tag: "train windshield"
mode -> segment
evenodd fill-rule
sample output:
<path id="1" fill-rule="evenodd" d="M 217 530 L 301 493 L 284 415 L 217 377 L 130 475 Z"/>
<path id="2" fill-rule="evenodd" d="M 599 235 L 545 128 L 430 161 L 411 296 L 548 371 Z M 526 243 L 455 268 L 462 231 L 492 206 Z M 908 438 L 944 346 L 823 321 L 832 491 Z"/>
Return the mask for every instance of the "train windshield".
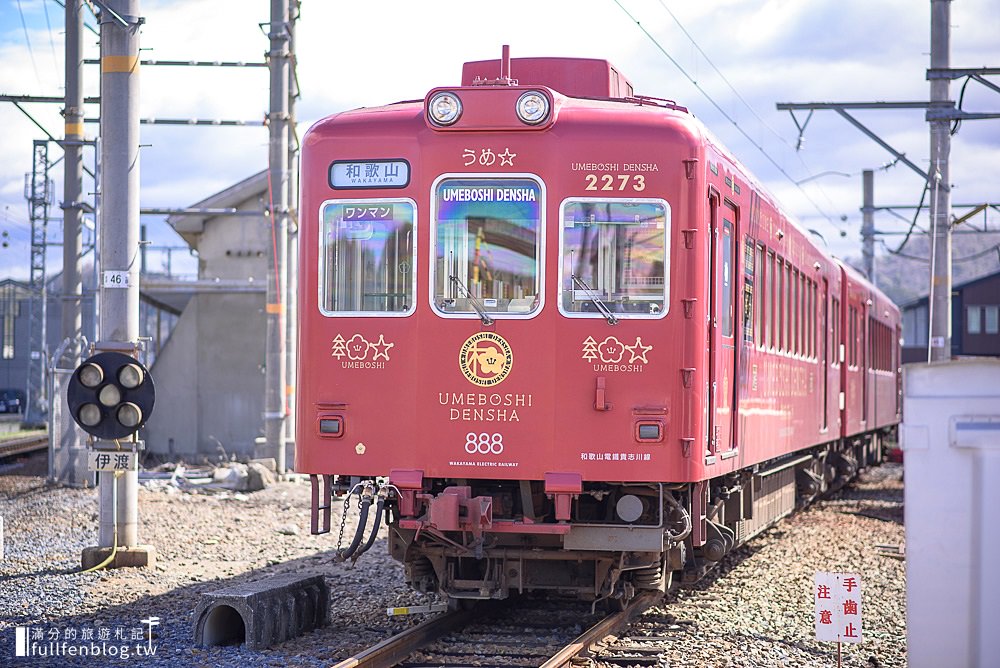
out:
<path id="1" fill-rule="evenodd" d="M 501 317 L 530 317 L 539 309 L 543 191 L 539 182 L 531 178 L 446 178 L 438 181 L 434 191 L 434 247 L 435 257 L 432 300 L 434 308 L 442 315 L 480 316 L 486 318 L 485 313 L 497 314 Z"/>
<path id="2" fill-rule="evenodd" d="M 396 199 L 328 201 L 321 208 L 321 225 L 320 308 L 325 315 L 409 315 L 415 308 L 415 248 L 414 243 L 415 205 L 412 200 Z"/>
<path id="3" fill-rule="evenodd" d="M 561 218 L 561 240 L 560 312 L 570 317 L 602 317 L 611 320 L 622 318 L 663 318 L 668 302 L 669 206 L 664 200 L 605 200 L 588 198 L 564 201 Z"/>

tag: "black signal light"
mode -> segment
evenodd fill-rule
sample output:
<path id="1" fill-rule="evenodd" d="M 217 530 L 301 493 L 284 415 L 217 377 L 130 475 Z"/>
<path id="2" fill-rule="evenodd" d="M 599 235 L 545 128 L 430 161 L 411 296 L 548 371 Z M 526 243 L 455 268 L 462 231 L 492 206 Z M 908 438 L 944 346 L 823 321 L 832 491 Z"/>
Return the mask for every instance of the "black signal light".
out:
<path id="1" fill-rule="evenodd" d="M 123 353 L 110 351 L 96 354 L 86 360 L 75 370 L 67 389 L 67 401 L 71 414 L 78 425 L 88 433 L 100 439 L 111 440 L 125 438 L 132 435 L 146 422 L 152 411 L 155 400 L 155 388 L 148 370 L 134 358 Z"/>

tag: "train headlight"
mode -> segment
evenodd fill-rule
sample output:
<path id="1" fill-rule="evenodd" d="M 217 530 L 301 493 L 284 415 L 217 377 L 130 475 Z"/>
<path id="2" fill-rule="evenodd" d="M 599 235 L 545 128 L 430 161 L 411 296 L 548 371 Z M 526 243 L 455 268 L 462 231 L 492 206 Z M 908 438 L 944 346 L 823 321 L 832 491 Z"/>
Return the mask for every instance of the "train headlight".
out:
<path id="1" fill-rule="evenodd" d="M 460 100 L 454 93 L 446 92 L 439 92 L 432 96 L 428 104 L 428 113 L 431 119 L 436 125 L 447 126 L 454 124 L 459 118 L 462 112 L 462 105 Z"/>
<path id="2" fill-rule="evenodd" d="M 131 356 L 118 352 L 101 352 L 84 361 L 72 376 L 67 388 L 67 401 L 71 413 L 78 425 L 88 433 L 101 439 L 110 440 L 128 437 L 144 424 L 151 413 L 155 398 L 155 389 L 150 375 L 143 365 Z"/>
<path id="3" fill-rule="evenodd" d="M 516 112 L 521 121 L 530 125 L 536 125 L 544 121 L 548 116 L 550 107 L 548 97 L 542 93 L 537 91 L 527 91 L 520 96 L 516 104 Z"/>

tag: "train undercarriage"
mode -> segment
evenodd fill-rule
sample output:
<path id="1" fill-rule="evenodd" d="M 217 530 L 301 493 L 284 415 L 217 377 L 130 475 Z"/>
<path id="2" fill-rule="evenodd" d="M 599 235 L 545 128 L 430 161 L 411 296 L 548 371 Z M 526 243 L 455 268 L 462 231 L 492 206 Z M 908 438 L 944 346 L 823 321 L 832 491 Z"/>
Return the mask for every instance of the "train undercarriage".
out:
<path id="1" fill-rule="evenodd" d="M 586 600 L 629 600 L 638 590 L 667 590 L 675 583 L 693 583 L 709 572 L 733 549 L 819 497 L 838 491 L 864 468 L 882 462 L 883 442 L 893 434 L 891 429 L 819 446 L 702 482 L 678 484 L 648 483 L 579 482 L 559 478 L 540 481 L 475 480 L 428 480 L 397 472 L 381 489 L 386 502 L 390 554 L 404 565 L 407 582 L 418 591 L 442 593 L 451 599 L 503 599 L 514 593 L 543 591 Z M 346 491 L 366 483 L 375 495 L 374 482 L 324 476 L 327 490 Z M 319 501 L 320 476 L 314 476 L 313 528 L 316 533 L 324 507 Z"/>

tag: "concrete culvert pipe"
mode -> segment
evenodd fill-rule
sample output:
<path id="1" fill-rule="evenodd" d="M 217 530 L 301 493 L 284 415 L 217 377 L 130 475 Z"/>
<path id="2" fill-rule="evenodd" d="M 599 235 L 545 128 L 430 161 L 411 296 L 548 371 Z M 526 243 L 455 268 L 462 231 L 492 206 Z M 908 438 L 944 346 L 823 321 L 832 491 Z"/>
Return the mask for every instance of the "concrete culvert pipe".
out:
<path id="1" fill-rule="evenodd" d="M 246 627 L 243 618 L 235 608 L 227 605 L 218 605 L 209 611 L 204 623 L 203 640 L 203 646 L 230 645 L 244 644 L 246 640 Z"/>

